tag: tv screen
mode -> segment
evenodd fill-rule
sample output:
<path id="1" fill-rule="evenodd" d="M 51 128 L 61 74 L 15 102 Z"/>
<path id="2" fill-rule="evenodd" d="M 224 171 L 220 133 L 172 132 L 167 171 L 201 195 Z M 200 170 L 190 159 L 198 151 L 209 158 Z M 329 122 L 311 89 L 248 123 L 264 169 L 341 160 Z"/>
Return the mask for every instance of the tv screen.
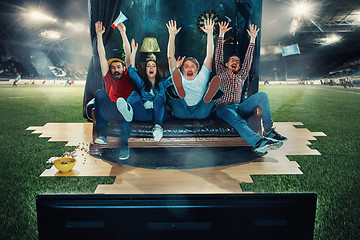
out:
<path id="1" fill-rule="evenodd" d="M 300 50 L 298 44 L 294 44 L 292 45 L 287 46 L 283 47 L 282 48 L 282 56 L 288 56 L 298 54 L 300 54 Z"/>
<path id="2" fill-rule="evenodd" d="M 313 235 L 316 205 L 316 194 L 308 193 L 304 194 L 213 194 L 197 195 L 193 194 L 185 195 L 178 194 L 148 195 L 120 195 L 116 194 L 104 195 L 39 195 L 36 199 L 39 239 L 158 239 L 183 239 L 187 240 L 194 239 L 281 239 L 313 239 Z"/>

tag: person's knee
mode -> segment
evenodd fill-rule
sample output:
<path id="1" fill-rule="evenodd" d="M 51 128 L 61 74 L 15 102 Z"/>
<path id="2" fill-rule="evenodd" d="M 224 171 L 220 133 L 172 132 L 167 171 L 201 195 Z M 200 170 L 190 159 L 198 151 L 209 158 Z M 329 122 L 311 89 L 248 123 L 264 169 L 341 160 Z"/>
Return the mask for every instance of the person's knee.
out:
<path id="1" fill-rule="evenodd" d="M 103 89 L 98 89 L 95 94 L 95 98 L 98 99 L 103 99 L 107 97 L 108 97 L 108 96 L 105 90 Z"/>
<path id="2" fill-rule="evenodd" d="M 139 101 L 141 101 L 141 97 L 139 93 L 135 91 L 133 91 L 127 99 L 127 101 L 129 104 L 133 104 Z"/>
<path id="3" fill-rule="evenodd" d="M 268 95 L 264 92 L 258 92 L 259 97 L 264 100 L 268 100 Z"/>

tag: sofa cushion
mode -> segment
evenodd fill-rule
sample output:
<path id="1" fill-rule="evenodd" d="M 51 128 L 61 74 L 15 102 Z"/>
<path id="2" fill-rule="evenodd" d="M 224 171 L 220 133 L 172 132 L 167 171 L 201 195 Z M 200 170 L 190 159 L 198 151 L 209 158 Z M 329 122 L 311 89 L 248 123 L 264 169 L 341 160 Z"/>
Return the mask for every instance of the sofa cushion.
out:
<path id="1" fill-rule="evenodd" d="M 235 137 L 239 136 L 236 130 L 224 121 L 216 117 L 212 118 L 204 119 L 200 120 L 194 119 L 184 120 L 186 119 L 178 119 L 172 117 L 163 123 L 164 137 L 228 137 Z M 139 138 L 152 138 L 152 131 L 154 124 L 150 122 L 132 121 L 132 129 L 130 137 Z M 108 123 L 107 132 L 108 136 L 121 136 L 120 123 Z"/>

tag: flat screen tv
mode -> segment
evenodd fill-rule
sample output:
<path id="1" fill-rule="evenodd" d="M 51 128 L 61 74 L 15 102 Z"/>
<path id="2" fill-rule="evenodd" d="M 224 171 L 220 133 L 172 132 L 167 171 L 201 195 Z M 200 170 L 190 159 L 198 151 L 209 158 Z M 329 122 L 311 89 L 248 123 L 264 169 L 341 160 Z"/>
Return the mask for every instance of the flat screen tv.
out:
<path id="1" fill-rule="evenodd" d="M 204 194 L 199 195 L 191 194 L 135 195 L 101 194 L 85 195 L 39 195 L 36 199 L 39 239 L 88 239 L 180 239 L 184 240 L 197 239 L 217 239 L 221 240 L 232 239 L 313 239 L 313 235 L 317 195 L 310 193 L 302 193 L 300 194 Z"/>

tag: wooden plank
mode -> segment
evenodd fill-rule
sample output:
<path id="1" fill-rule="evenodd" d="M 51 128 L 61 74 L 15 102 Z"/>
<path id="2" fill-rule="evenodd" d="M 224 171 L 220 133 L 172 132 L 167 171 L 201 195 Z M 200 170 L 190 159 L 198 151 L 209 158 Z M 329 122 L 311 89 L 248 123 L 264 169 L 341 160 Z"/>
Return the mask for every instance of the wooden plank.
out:
<path id="1" fill-rule="evenodd" d="M 248 183 L 252 182 L 251 175 L 282 174 L 302 174 L 298 162 L 288 160 L 287 155 L 317 155 L 321 154 L 315 149 L 310 149 L 311 141 L 316 140 L 315 136 L 327 136 L 321 132 L 311 132 L 307 129 L 293 127 L 302 123 L 296 122 L 274 122 L 278 132 L 289 138 L 280 149 L 270 152 L 266 155 L 250 162 L 228 166 L 185 170 L 167 169 L 144 169 L 135 167 L 123 166 L 89 155 L 89 144 L 92 139 L 92 123 L 49 123 L 41 127 L 28 127 L 27 130 L 33 131 L 43 137 L 48 137 L 52 141 L 63 141 L 69 146 L 77 146 L 70 154 L 76 158 L 77 162 L 72 171 L 68 173 L 60 173 L 53 167 L 44 171 L 40 176 L 44 177 L 95 176 L 117 176 L 113 185 L 98 185 L 95 193 L 127 193 L 136 194 L 157 193 L 161 194 L 172 193 L 194 193 L 198 194 L 209 193 L 240 193 L 241 189 L 239 184 L 244 182 Z M 164 138 L 159 142 L 154 142 L 152 138 L 129 139 L 130 148 L 145 147 L 164 147 L 168 148 L 177 147 L 201 147 L 226 146 L 242 146 L 246 144 L 240 137 L 234 138 Z M 108 137 L 109 142 L 115 147 L 119 146 L 119 139 Z M 58 157 L 51 157 L 50 162 Z"/>

